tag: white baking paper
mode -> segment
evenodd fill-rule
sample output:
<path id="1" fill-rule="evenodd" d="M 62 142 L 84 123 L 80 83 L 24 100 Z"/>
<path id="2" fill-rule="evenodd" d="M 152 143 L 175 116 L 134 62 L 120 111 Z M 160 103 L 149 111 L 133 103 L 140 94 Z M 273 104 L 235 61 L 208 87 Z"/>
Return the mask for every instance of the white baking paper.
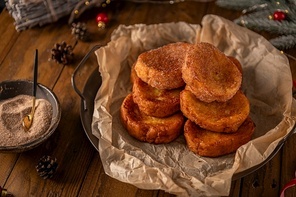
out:
<path id="1" fill-rule="evenodd" d="M 106 174 L 116 179 L 136 186 L 143 189 L 160 189 L 181 196 L 225 196 L 229 195 L 232 179 L 238 174 L 242 175 L 251 168 L 263 162 L 274 153 L 279 143 L 292 132 L 295 121 L 295 101 L 292 97 L 292 76 L 287 58 L 272 46 L 269 42 L 259 35 L 243 27 L 238 26 L 230 21 L 215 15 L 206 15 L 203 19 L 201 25 L 189 24 L 182 22 L 149 25 L 141 24 L 130 26 L 121 25 L 114 31 L 108 44 L 96 51 L 100 71 L 102 78 L 102 84 L 95 99 L 95 105 L 92 126 L 92 132 L 99 140 L 99 152 Z M 121 124 L 119 116 L 120 106 L 125 96 L 131 91 L 130 74 L 131 67 L 140 53 L 171 43 L 180 41 L 192 43 L 199 42 L 208 42 L 213 44 L 226 54 L 236 57 L 241 63 L 243 67 L 243 81 L 242 90 L 250 100 L 251 106 L 251 117 L 256 125 L 255 133 L 251 141 L 238 149 L 237 153 L 215 158 L 200 157 L 189 151 L 186 146 L 183 136 L 171 143 L 162 145 L 156 145 L 140 142 L 129 136 Z"/>

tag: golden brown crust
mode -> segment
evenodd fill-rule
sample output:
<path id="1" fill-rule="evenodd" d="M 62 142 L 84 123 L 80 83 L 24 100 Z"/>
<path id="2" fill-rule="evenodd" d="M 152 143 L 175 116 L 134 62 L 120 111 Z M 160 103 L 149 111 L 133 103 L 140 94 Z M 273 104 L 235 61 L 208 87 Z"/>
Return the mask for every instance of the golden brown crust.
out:
<path id="1" fill-rule="evenodd" d="M 192 91 L 196 97 L 205 102 L 209 102 L 216 101 L 224 102 L 228 100 L 233 97 L 235 93 L 239 90 L 242 80 L 242 74 L 231 60 L 214 46 L 208 43 L 199 43 L 195 45 L 190 45 L 186 57 L 185 62 L 182 68 L 182 75 L 185 82 L 189 87 L 190 85 Z"/>
<path id="2" fill-rule="evenodd" d="M 120 114 L 121 120 L 124 126 L 127 130 L 130 135 L 139 140 L 145 142 L 157 144 L 168 143 L 172 141 L 178 137 L 181 133 L 183 128 L 184 122 L 184 118 L 182 113 L 177 113 L 171 116 L 164 118 L 158 118 L 146 115 L 141 112 L 136 104 L 134 103 L 132 94 L 129 94 L 124 100 L 121 106 L 120 110 Z"/>
<path id="3" fill-rule="evenodd" d="M 171 115 L 175 113 L 180 110 L 180 93 L 182 89 L 181 88 L 177 89 L 167 90 L 160 90 L 151 86 L 144 82 L 138 77 L 135 74 L 133 77 L 134 84 L 133 85 L 133 99 L 134 101 L 138 106 L 140 110 L 141 111 L 147 115 L 157 117 L 166 117 Z"/>
<path id="4" fill-rule="evenodd" d="M 227 56 L 236 66 L 241 73 L 242 75 L 243 73 L 243 69 L 241 63 L 240 64 L 239 60 L 232 56 Z"/>
<path id="5" fill-rule="evenodd" d="M 201 127 L 208 130 L 219 132 L 235 132 L 248 116 L 250 111 L 250 107 L 249 102 L 246 96 L 239 90 L 232 98 L 226 102 L 214 102 L 208 103 L 201 101 L 195 97 L 195 95 L 188 90 L 186 85 L 186 89 L 180 93 L 180 108 L 184 115 L 189 119 L 197 124 Z"/>
<path id="6" fill-rule="evenodd" d="M 181 87 L 185 85 L 185 84 L 182 78 L 181 68 L 184 63 L 187 49 L 190 44 L 181 42 L 176 42 L 178 43 L 173 43 L 163 46 L 162 47 L 145 52 L 139 55 L 135 65 L 135 70 L 138 76 L 145 82 L 151 86 L 160 89 L 173 89 Z"/>
<path id="7" fill-rule="evenodd" d="M 233 133 L 219 133 L 206 130 L 201 128 L 193 122 L 189 120 L 187 120 L 184 126 L 184 134 L 189 150 L 201 156 L 212 157 L 216 157 L 220 156 L 234 152 L 241 146 L 245 144 L 250 141 L 255 128 L 255 125 L 249 116 L 240 127 L 237 132 Z"/>
<path id="8" fill-rule="evenodd" d="M 134 82 L 138 77 L 134 68 L 135 67 L 135 63 L 134 63 L 131 69 L 130 80 L 133 85 Z"/>

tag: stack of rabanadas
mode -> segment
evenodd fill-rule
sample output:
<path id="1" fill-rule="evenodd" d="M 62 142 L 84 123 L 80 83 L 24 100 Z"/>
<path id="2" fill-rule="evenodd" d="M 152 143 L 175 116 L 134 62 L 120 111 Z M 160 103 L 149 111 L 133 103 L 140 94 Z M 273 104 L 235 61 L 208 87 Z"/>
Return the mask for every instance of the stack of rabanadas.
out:
<path id="1" fill-rule="evenodd" d="M 250 110 L 250 106 L 249 101 L 241 90 L 243 72 L 240 62 L 233 57 L 227 56 L 210 43 L 202 43 L 192 44 L 181 42 L 177 42 L 160 47 L 140 54 L 137 59 L 132 68 L 131 75 L 131 79 L 133 86 L 132 92 L 125 98 L 121 106 L 121 119 L 124 126 L 130 135 L 141 141 L 155 144 L 168 143 L 174 140 L 183 133 L 188 147 L 193 152 L 201 156 L 216 157 L 234 152 L 242 145 L 251 140 L 255 125 L 249 116 Z"/>

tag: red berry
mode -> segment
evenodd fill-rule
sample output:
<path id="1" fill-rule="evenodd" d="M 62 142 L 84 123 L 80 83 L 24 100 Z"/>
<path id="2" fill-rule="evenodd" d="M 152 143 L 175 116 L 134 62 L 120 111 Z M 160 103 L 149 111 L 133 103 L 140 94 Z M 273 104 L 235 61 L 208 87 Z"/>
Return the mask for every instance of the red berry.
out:
<path id="1" fill-rule="evenodd" d="M 103 22 L 104 23 L 108 23 L 109 19 L 108 20 L 108 15 L 105 13 L 99 13 L 96 18 L 97 23 Z"/>
<path id="2" fill-rule="evenodd" d="M 275 11 L 273 15 L 273 20 L 281 21 L 286 19 L 286 13 L 282 11 Z"/>

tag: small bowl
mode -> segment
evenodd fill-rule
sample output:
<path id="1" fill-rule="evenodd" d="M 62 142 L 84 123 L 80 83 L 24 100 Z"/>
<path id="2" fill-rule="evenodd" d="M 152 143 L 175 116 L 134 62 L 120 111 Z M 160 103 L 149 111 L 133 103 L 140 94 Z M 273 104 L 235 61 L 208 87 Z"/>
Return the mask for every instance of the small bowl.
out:
<path id="1" fill-rule="evenodd" d="M 57 127 L 59 123 L 61 116 L 61 110 L 59 102 L 55 94 L 49 89 L 41 84 L 37 84 L 36 97 L 38 99 L 45 99 L 51 103 L 53 111 L 52 117 L 51 124 L 46 133 L 39 138 L 24 144 L 16 146 L 0 146 L 0 152 L 23 152 L 32 149 L 39 145 L 47 139 L 53 134 Z M 0 83 L 0 101 L 8 99 L 20 95 L 32 95 L 33 82 L 28 80 L 16 80 L 14 81 L 4 81 Z"/>

